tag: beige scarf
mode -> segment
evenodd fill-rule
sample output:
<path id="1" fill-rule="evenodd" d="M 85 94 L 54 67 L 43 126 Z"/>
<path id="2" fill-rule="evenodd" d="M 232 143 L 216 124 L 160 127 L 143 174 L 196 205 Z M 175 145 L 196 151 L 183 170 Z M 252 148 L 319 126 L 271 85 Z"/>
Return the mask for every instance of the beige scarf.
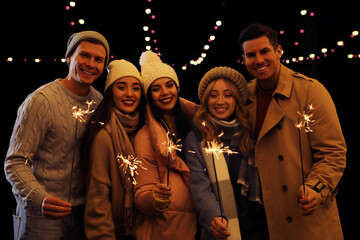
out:
<path id="1" fill-rule="evenodd" d="M 129 177 L 130 173 L 126 165 L 122 165 L 123 161 L 117 156 L 121 155 L 126 158 L 129 156 L 135 156 L 132 144 L 135 135 L 138 128 L 139 120 L 139 115 L 138 110 L 131 114 L 125 114 L 121 112 L 117 109 L 113 108 L 110 119 L 109 123 L 105 128 L 108 132 L 111 135 L 115 154 L 115 158 L 117 162 L 121 179 L 123 181 L 124 191 L 124 196 L 122 202 L 124 209 L 123 215 L 124 217 L 124 229 L 126 235 L 134 235 L 135 226 L 138 225 L 140 218 L 138 213 L 133 205 L 133 185 Z"/>

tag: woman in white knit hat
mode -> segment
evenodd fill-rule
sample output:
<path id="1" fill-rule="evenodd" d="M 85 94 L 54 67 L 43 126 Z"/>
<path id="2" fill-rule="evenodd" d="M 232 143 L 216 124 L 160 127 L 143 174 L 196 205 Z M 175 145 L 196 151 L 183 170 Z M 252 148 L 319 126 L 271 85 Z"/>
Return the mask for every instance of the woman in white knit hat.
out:
<path id="1" fill-rule="evenodd" d="M 179 80 L 173 68 L 162 62 L 155 53 L 148 51 L 142 54 L 140 58 L 141 72 L 143 80 L 143 88 L 148 100 L 145 116 L 145 125 L 140 129 L 135 138 L 134 146 L 137 157 L 146 169 L 138 169 L 137 184 L 135 188 L 135 205 L 144 214 L 144 220 L 136 231 L 136 239 L 195 239 L 197 217 L 190 191 L 190 171 L 183 159 L 182 153 L 168 147 L 172 143 L 176 144 L 179 140 L 183 140 L 188 132 L 192 117 L 197 109 L 197 105 L 179 97 Z"/>
<path id="2" fill-rule="evenodd" d="M 87 192 L 84 221 L 87 239 L 132 239 L 135 225 L 139 222 L 139 217 L 133 205 L 133 181 L 135 180 L 130 178 L 129 170 L 126 164 L 123 164 L 123 160 L 135 156 L 132 144 L 136 133 L 143 121 L 143 111 L 145 104 L 142 94 L 141 83 L 142 79 L 138 70 L 132 63 L 124 60 L 113 60 L 108 67 L 108 74 L 105 85 L 105 92 L 103 100 L 99 105 L 88 125 L 84 135 L 83 152 L 83 160 L 87 186 Z"/>
<path id="3" fill-rule="evenodd" d="M 249 95 L 245 78 L 237 71 L 228 67 L 215 67 L 207 72 L 199 83 L 198 93 L 201 104 L 199 110 L 194 117 L 194 129 L 190 132 L 185 141 L 185 156 L 192 173 L 191 180 L 191 191 L 195 206 L 199 214 L 199 223 L 203 227 L 202 239 L 255 239 L 259 240 L 268 239 L 266 219 L 261 197 L 259 176 L 252 153 L 253 143 L 250 132 L 249 114 L 245 106 Z M 204 150 L 210 146 L 215 143 L 232 150 L 232 154 L 221 153 L 217 154 L 209 154 Z"/>

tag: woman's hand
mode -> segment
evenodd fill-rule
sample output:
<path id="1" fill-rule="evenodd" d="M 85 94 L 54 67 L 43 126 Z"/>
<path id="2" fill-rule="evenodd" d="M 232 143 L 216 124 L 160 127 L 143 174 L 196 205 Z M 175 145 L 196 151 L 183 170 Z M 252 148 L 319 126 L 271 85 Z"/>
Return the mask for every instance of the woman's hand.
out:
<path id="1" fill-rule="evenodd" d="M 171 201 L 172 193 L 171 188 L 166 186 L 165 184 L 159 183 L 154 187 L 153 191 L 154 203 L 156 207 L 162 210 L 166 208 L 167 208 Z"/>
<path id="2" fill-rule="evenodd" d="M 227 227 L 228 223 L 226 219 L 222 217 L 216 217 L 211 223 L 210 229 L 211 233 L 215 238 L 219 239 L 223 239 L 228 237 L 232 235 L 227 231 Z"/>

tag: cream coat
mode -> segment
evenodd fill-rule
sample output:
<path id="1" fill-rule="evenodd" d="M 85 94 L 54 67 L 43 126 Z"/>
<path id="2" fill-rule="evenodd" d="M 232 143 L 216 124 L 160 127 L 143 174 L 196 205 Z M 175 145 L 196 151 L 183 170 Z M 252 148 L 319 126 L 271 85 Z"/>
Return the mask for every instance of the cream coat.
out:
<path id="1" fill-rule="evenodd" d="M 255 157 L 259 172 L 262 188 L 263 199 L 267 217 L 270 239 L 274 240 L 281 239 L 285 240 L 324 239 L 343 239 L 342 231 L 335 197 L 338 183 L 343 174 L 346 163 L 346 145 L 333 101 L 324 86 L 317 81 L 295 72 L 282 65 L 278 84 L 275 90 L 266 116 L 255 147 Z M 310 125 L 313 132 L 306 133 L 302 128 L 301 133 L 301 141 L 306 185 L 314 187 L 319 182 L 318 187 L 325 186 L 320 192 L 322 199 L 321 204 L 312 216 L 301 216 L 298 204 L 298 190 L 302 183 L 298 129 L 294 126 L 298 121 L 299 115 L 297 111 L 301 112 L 309 104 L 313 104 L 314 122 Z M 256 92 L 257 80 L 255 79 L 248 84 L 250 95 L 250 102 L 248 106 L 251 122 L 254 128 L 256 117 Z"/>

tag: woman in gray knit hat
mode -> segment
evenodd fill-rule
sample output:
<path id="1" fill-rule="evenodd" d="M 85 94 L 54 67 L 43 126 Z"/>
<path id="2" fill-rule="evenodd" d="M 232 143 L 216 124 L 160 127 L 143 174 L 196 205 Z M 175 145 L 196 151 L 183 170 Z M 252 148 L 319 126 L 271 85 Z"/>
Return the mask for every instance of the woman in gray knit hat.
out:
<path id="1" fill-rule="evenodd" d="M 199 83 L 198 93 L 200 101 L 200 108 L 194 117 L 194 129 L 190 132 L 185 141 L 185 157 L 191 172 L 191 192 L 199 217 L 199 222 L 202 227 L 202 239 L 251 239 L 267 239 L 266 219 L 262 204 L 260 192 L 260 184 L 257 169 L 252 155 L 253 147 L 253 142 L 250 135 L 249 115 L 245 105 L 248 99 L 248 93 L 246 79 L 237 71 L 228 67 L 215 67 L 206 73 Z"/>

